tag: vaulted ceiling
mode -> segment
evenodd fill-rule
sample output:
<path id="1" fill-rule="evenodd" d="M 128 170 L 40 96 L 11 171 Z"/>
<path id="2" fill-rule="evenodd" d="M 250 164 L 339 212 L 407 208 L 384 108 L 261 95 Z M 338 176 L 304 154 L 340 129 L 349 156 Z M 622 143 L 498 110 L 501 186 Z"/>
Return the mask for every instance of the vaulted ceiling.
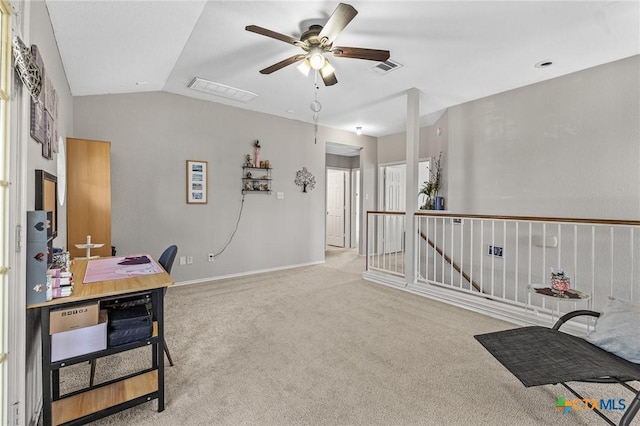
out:
<path id="1" fill-rule="evenodd" d="M 311 23 L 323 25 L 337 6 L 339 2 L 319 1 L 210 1 L 46 0 L 56 39 L 72 94 L 77 96 L 154 91 L 163 91 L 313 123 L 310 105 L 316 95 L 323 108 L 318 114 L 319 124 L 354 132 L 359 125 L 365 135 L 382 136 L 404 130 L 406 110 L 405 91 L 414 87 L 420 90 L 422 124 L 428 124 L 451 106 L 631 56 L 640 54 L 640 9 L 638 1 L 348 1 L 359 12 L 336 39 L 334 45 L 384 49 L 391 51 L 390 59 L 401 66 L 385 75 L 372 71 L 379 62 L 327 56 L 336 70 L 337 84 L 327 87 L 311 73 L 307 78 L 293 64 L 267 76 L 258 71 L 302 51 L 291 44 L 246 31 L 246 25 L 257 25 L 298 39 Z M 259 95 L 250 101 L 230 99 L 194 90 L 187 86 L 196 77 Z M 534 66 L 543 61 L 553 62 L 548 68 Z"/>

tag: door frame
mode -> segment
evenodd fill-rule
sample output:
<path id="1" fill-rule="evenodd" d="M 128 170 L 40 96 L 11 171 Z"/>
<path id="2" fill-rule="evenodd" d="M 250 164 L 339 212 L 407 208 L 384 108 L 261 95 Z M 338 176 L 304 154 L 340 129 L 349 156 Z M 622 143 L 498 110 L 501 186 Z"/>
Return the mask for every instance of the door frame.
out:
<path id="1" fill-rule="evenodd" d="M 351 241 L 350 248 L 359 248 L 359 244 L 360 232 L 362 232 L 362 227 L 360 219 L 361 216 L 360 211 L 360 206 L 361 186 L 360 182 L 361 178 L 361 172 L 360 168 L 354 168 L 350 170 L 350 197 L 351 201 L 350 222 L 350 226 L 351 230 L 350 235 Z"/>
<path id="2" fill-rule="evenodd" d="M 325 197 L 325 247 L 327 246 L 327 216 L 326 214 L 328 206 L 329 192 L 328 179 L 329 171 L 338 171 L 343 173 L 345 177 L 344 200 L 344 248 L 352 248 L 352 201 L 353 195 L 351 175 L 351 169 L 347 168 L 333 167 L 326 167 L 325 172 L 325 186 L 326 190 Z"/>
<path id="3" fill-rule="evenodd" d="M 378 209 L 383 212 L 386 201 L 385 196 L 385 168 L 395 166 L 406 165 L 406 161 L 398 161 L 396 162 L 382 163 L 378 165 Z M 418 176 L 418 190 L 420 190 L 424 180 L 428 180 L 429 176 L 429 169 L 434 160 L 434 157 L 422 157 L 418 159 L 419 165 L 419 169 L 421 164 L 424 165 L 424 170 L 419 170 Z M 406 186 L 402 187 L 406 190 Z M 419 197 L 421 197 L 417 194 L 415 194 Z M 421 199 L 419 198 L 419 204 Z"/>

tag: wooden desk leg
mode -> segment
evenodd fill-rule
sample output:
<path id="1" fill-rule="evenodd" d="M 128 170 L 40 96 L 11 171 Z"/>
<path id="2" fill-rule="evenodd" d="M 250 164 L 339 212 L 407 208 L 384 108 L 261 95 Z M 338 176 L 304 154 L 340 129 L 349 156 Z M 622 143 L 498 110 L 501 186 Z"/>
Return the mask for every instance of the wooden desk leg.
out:
<path id="1" fill-rule="evenodd" d="M 51 341 L 49 332 L 50 324 L 50 310 L 47 306 L 40 309 L 41 317 L 41 334 L 42 356 L 42 370 L 43 414 L 43 426 L 50 426 L 52 423 L 52 380 L 50 364 L 51 354 Z"/>

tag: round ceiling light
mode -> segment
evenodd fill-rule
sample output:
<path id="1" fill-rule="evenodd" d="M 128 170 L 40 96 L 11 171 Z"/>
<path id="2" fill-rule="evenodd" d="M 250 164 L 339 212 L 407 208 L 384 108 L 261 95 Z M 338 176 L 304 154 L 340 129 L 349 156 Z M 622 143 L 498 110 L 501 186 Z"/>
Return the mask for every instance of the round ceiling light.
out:
<path id="1" fill-rule="evenodd" d="M 313 47 L 310 51 L 308 60 L 312 69 L 318 70 L 322 68 L 325 64 L 325 60 L 322 49 L 318 47 Z"/>

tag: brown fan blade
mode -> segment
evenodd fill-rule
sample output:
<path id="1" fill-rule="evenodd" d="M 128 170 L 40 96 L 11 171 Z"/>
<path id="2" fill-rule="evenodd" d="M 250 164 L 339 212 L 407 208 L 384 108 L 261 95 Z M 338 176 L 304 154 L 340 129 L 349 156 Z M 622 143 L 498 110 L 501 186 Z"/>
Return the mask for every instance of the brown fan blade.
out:
<path id="1" fill-rule="evenodd" d="M 323 75 L 321 72 L 321 76 L 325 86 L 331 86 L 337 83 L 338 82 L 334 72 L 331 73 L 327 75 Z"/>
<path id="2" fill-rule="evenodd" d="M 340 3 L 334 11 L 319 34 L 318 38 L 323 46 L 330 45 L 333 41 L 351 21 L 358 13 L 354 7 L 348 4 Z"/>
<path id="3" fill-rule="evenodd" d="M 275 64 L 261 70 L 260 71 L 261 74 L 269 74 L 274 72 L 289 65 L 293 64 L 305 58 L 305 55 L 299 55 L 295 55 L 279 62 Z"/>
<path id="4" fill-rule="evenodd" d="M 301 41 L 287 35 L 279 33 L 254 25 L 245 26 L 245 30 L 276 39 L 287 43 L 292 44 L 297 46 L 303 44 Z"/>
<path id="5" fill-rule="evenodd" d="M 331 48 L 331 52 L 334 56 L 339 57 L 351 58 L 369 60 L 381 62 L 388 60 L 390 56 L 390 52 L 387 50 L 369 49 L 365 48 L 347 47 L 340 46 L 332 49 Z"/>

